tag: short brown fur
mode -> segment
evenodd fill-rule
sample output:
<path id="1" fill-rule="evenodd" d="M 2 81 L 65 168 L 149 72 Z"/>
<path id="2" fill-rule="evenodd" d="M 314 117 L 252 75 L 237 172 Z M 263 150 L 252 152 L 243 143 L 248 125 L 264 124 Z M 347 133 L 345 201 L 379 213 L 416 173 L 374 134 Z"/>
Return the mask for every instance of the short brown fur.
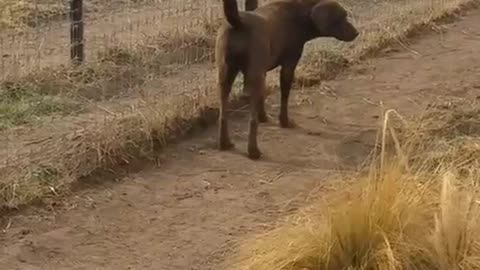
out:
<path id="1" fill-rule="evenodd" d="M 280 126 L 286 128 L 294 126 L 288 117 L 288 99 L 293 80 L 296 67 L 301 57 L 305 43 L 318 37 L 333 37 L 344 42 L 352 42 L 358 35 L 358 30 L 347 20 L 347 13 L 341 5 L 331 0 L 279 0 L 257 8 L 257 1 L 247 0 L 247 12 L 239 12 L 236 0 L 223 0 L 224 12 L 227 22 L 219 29 L 216 42 L 215 56 L 218 73 L 218 85 L 220 93 L 219 138 L 219 149 L 226 150 L 234 147 L 229 136 L 226 113 L 228 100 L 234 80 L 240 71 L 244 76 L 244 95 L 250 99 L 250 112 L 248 146 L 248 156 L 252 159 L 258 159 L 261 155 L 257 142 L 258 121 L 263 122 L 268 121 L 264 106 L 264 96 L 266 73 L 280 65 L 281 108 L 279 116 Z"/>

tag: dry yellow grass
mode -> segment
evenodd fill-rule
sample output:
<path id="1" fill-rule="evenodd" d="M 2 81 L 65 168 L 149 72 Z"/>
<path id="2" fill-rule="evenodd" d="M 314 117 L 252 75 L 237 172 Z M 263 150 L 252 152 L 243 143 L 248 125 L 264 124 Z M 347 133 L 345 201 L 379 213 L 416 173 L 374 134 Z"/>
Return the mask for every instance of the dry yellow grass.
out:
<path id="1" fill-rule="evenodd" d="M 5 28 L 10 29 L 22 30 L 26 27 L 33 27 L 45 22 L 46 21 L 64 17 L 66 19 L 66 6 L 62 1 L 44 0 L 35 1 L 17 0 L 0 0 L 0 30 Z"/>
<path id="2" fill-rule="evenodd" d="M 148 38 L 137 43 L 134 47 L 126 48 L 119 46 L 111 47 L 100 53 L 96 61 L 88 63 L 80 67 L 47 68 L 33 72 L 21 78 L 15 77 L 7 78 L 0 82 L 0 131 L 17 126 L 31 123 L 40 117 L 51 116 L 56 114 L 71 115 L 88 112 L 93 102 L 111 99 L 118 95 L 130 94 L 145 84 L 149 77 L 165 76 L 169 74 L 187 69 L 183 62 L 198 63 L 211 62 L 214 42 L 210 37 L 192 34 L 180 36 L 174 33 L 170 33 Z"/>
<path id="3" fill-rule="evenodd" d="M 10 30 L 21 31 L 27 28 L 36 27 L 49 22 L 68 19 L 69 1 L 55 0 L 0 0 L 0 30 L 8 29 Z M 109 11 L 118 10 L 127 6 L 136 6 L 147 3 L 152 0 L 113 0 L 108 1 L 98 0 L 90 0 L 85 2 L 84 0 L 85 12 L 89 13 L 93 13 L 101 11 Z"/>
<path id="4" fill-rule="evenodd" d="M 62 130 L 54 130 L 49 138 L 38 143 L 38 149 L 25 156 L 19 156 L 14 164 L 0 169 L 0 207 L 14 208 L 49 195 L 56 195 L 68 189 L 68 185 L 80 177 L 90 174 L 100 169 L 104 169 L 121 162 L 126 163 L 142 157 L 152 157 L 151 153 L 163 145 L 179 131 L 186 131 L 192 124 L 192 120 L 204 118 L 207 111 L 211 121 L 214 117 L 217 106 L 216 92 L 210 84 L 198 86 L 187 94 L 162 96 L 161 100 L 152 100 L 141 108 L 129 109 L 127 113 L 109 115 L 100 119 L 83 119 L 84 128 L 80 131 L 68 129 Z M 395 1 L 386 3 L 396 12 L 386 12 L 375 20 L 362 22 L 363 33 L 353 47 L 346 47 L 343 51 L 334 50 L 324 55 L 332 55 L 319 62 L 308 60 L 314 58 L 307 54 L 298 80 L 314 84 L 328 72 L 337 72 L 346 66 L 349 62 L 354 61 L 390 42 L 401 42 L 403 38 L 417 28 L 448 15 L 453 15 L 467 4 L 479 3 L 475 0 L 429 0 L 416 2 L 410 1 Z M 152 56 L 163 55 L 165 46 L 180 47 L 177 43 L 165 44 L 155 39 L 152 46 L 138 46 L 126 49 L 112 48 L 102 56 L 107 61 L 84 67 L 72 73 L 59 72 L 54 70 L 47 76 L 36 76 L 34 89 L 38 89 L 38 82 L 48 82 L 48 90 L 56 93 L 57 88 L 51 85 L 59 84 L 64 88 L 72 87 L 78 91 L 91 90 L 95 93 L 108 93 L 105 82 L 122 82 L 126 77 L 128 86 L 134 81 L 139 81 L 139 85 L 153 73 L 158 74 L 165 66 L 161 64 L 165 59 L 159 59 Z M 197 58 L 200 46 L 201 55 L 208 57 L 211 53 L 210 37 L 181 38 L 182 44 L 197 44 L 186 48 L 195 48 L 193 55 Z M 322 68 L 326 63 L 338 69 L 327 69 Z M 204 68 L 214 73 L 210 64 Z M 212 27 L 206 26 L 207 33 Z M 188 54 L 180 50 L 182 54 Z"/>
<path id="5" fill-rule="evenodd" d="M 277 229 L 242 244 L 239 253 L 233 258 L 235 269 L 250 270 L 333 270 L 342 269 L 375 270 L 412 269 L 429 270 L 480 269 L 480 207 L 478 181 L 480 132 L 472 129 L 480 118 L 478 109 L 467 111 L 463 108 L 452 115 L 449 110 L 435 113 L 430 112 L 421 119 L 402 122 L 400 135 L 391 125 L 393 121 L 385 121 L 384 147 L 372 164 L 367 174 L 354 176 L 350 184 L 345 184 L 334 194 L 327 195 L 326 201 L 320 201 L 289 219 Z"/>

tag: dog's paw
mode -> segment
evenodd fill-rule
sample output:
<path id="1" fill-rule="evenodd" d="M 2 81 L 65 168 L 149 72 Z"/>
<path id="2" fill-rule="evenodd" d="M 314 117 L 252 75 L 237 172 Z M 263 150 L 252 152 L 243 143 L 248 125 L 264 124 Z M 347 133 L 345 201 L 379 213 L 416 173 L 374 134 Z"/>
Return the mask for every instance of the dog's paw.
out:
<path id="1" fill-rule="evenodd" d="M 265 113 L 259 113 L 258 117 L 258 121 L 261 123 L 267 123 L 269 120 L 268 115 Z"/>
<path id="2" fill-rule="evenodd" d="M 292 120 L 286 119 L 288 120 L 280 119 L 280 127 L 285 128 L 293 128 L 297 127 L 297 124 Z"/>
<path id="3" fill-rule="evenodd" d="M 252 160 L 258 160 L 260 158 L 262 154 L 258 148 L 249 148 L 248 151 L 248 157 Z"/>
<path id="4" fill-rule="evenodd" d="M 232 142 L 228 141 L 223 141 L 219 143 L 219 150 L 224 151 L 229 150 L 235 148 L 235 146 Z"/>

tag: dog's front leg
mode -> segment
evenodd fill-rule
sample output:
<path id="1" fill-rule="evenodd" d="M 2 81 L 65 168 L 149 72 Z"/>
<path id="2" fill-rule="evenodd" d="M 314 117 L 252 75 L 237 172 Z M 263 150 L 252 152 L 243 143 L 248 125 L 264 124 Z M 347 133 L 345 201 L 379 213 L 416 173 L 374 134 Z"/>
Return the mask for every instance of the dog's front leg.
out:
<path id="1" fill-rule="evenodd" d="M 289 96 L 293 81 L 294 78 L 295 68 L 296 65 L 286 65 L 282 66 L 280 76 L 281 100 L 280 112 L 279 117 L 280 126 L 283 128 L 291 128 L 296 125 L 289 119 L 288 112 L 288 104 Z"/>
<path id="2" fill-rule="evenodd" d="M 218 76 L 218 86 L 220 93 L 220 99 L 219 124 L 218 137 L 219 135 L 219 150 L 227 150 L 233 148 L 234 144 L 231 142 L 228 130 L 228 122 L 227 117 L 228 101 L 229 95 L 231 91 L 234 80 L 238 72 L 237 70 L 227 65 L 224 64 L 219 67 Z"/>

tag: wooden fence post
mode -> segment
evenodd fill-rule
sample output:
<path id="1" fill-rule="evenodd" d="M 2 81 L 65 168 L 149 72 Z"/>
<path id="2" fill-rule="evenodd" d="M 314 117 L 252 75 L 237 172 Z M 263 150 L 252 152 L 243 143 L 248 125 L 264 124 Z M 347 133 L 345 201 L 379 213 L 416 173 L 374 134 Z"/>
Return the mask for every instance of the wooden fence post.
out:
<path id="1" fill-rule="evenodd" d="M 84 52 L 84 33 L 83 10 L 83 0 L 71 0 L 70 11 L 70 17 L 71 21 L 70 34 L 71 58 L 72 64 L 77 65 L 83 63 L 85 59 Z"/>

